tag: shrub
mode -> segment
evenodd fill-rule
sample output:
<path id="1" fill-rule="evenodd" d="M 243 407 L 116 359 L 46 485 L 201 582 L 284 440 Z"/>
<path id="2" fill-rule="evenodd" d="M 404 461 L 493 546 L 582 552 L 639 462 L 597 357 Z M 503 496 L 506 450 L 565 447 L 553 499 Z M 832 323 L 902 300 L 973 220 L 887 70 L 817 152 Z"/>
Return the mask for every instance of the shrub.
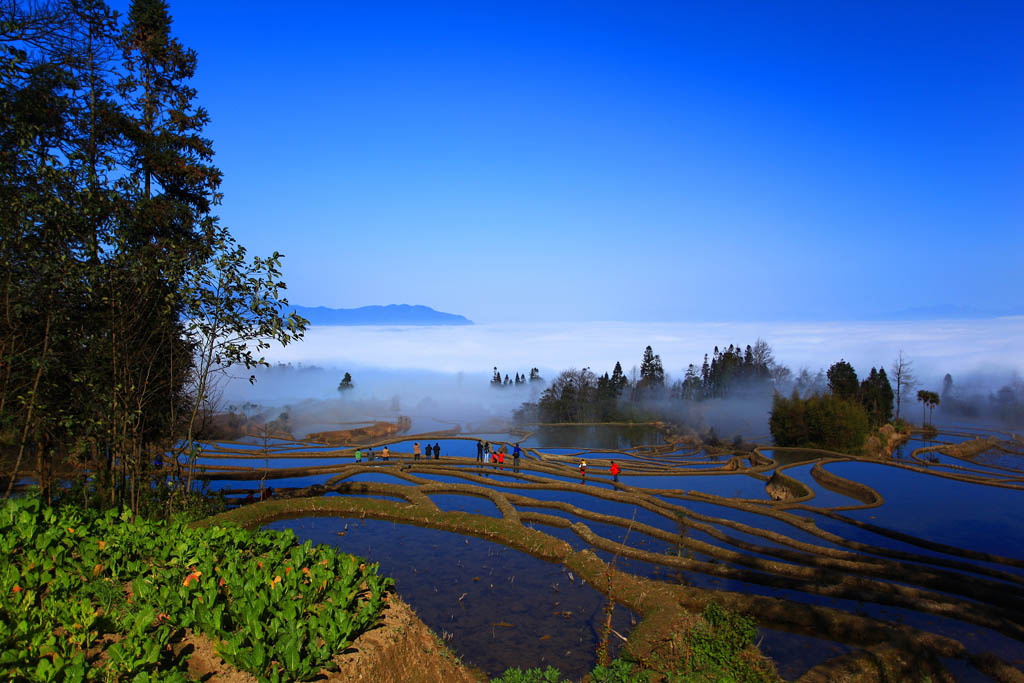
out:
<path id="1" fill-rule="evenodd" d="M 749 661 L 741 656 L 741 652 L 753 644 L 757 634 L 757 627 L 752 619 L 724 609 L 715 602 L 710 602 L 703 612 L 704 622 L 691 629 L 686 638 L 691 655 L 690 671 L 681 672 L 685 681 L 734 681 L 748 683 L 758 683 L 777 680 L 772 671 Z"/>
<path id="2" fill-rule="evenodd" d="M 813 395 L 803 399 L 796 392 L 788 399 L 778 394 L 774 396 L 769 428 L 778 446 L 808 447 L 859 453 L 870 430 L 870 423 L 866 412 L 860 404 L 832 395 Z"/>

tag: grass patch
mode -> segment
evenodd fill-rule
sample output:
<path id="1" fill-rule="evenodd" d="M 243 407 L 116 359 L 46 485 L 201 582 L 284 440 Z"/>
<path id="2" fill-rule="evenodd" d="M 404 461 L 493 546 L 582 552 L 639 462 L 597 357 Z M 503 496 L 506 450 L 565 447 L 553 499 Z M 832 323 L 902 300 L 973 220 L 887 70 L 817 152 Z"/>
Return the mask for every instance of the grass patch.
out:
<path id="1" fill-rule="evenodd" d="M 771 664 L 760 657 L 754 643 L 757 633 L 756 625 L 752 619 L 730 611 L 713 602 L 707 605 L 698 621 L 685 634 L 679 634 L 682 656 L 666 661 L 659 657 L 640 663 L 618 657 L 607 666 L 598 665 L 591 671 L 590 680 L 594 683 L 646 683 L 652 679 L 686 683 L 729 681 L 736 683 L 773 683 L 780 680 Z M 546 670 L 511 668 L 498 677 L 492 683 L 561 683 L 562 677 L 558 670 L 549 666 Z"/>

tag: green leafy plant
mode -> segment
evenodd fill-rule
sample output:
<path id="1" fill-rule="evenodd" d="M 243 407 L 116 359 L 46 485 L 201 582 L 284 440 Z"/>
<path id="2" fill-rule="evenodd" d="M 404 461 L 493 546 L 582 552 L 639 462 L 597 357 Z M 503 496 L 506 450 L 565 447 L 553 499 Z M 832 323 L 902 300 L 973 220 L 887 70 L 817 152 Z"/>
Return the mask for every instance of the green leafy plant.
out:
<path id="1" fill-rule="evenodd" d="M 559 683 L 562 679 L 560 671 L 556 668 L 549 665 L 546 669 L 542 670 L 538 667 L 524 670 L 518 667 L 508 669 L 498 678 L 492 679 L 492 683 Z"/>
<path id="2" fill-rule="evenodd" d="M 646 683 L 651 679 L 647 672 L 638 669 L 631 663 L 618 657 L 607 666 L 597 665 L 591 673 L 591 682 L 596 683 Z"/>
<path id="3" fill-rule="evenodd" d="M 51 509 L 32 497 L 8 501 L 0 510 L 0 671 L 12 678 L 35 680 L 149 679 L 185 680 L 184 661 L 171 658 L 169 646 L 179 629 L 189 628 L 210 637 L 226 661 L 265 680 L 307 680 L 331 665 L 331 659 L 377 620 L 393 582 L 377 574 L 378 566 L 323 546 L 298 545 L 292 532 L 248 532 L 236 527 L 193 528 L 181 523 L 152 521 L 126 513 L 84 513 L 72 508 Z M 101 662 L 86 662 L 86 655 L 102 635 L 118 635 Z"/>
<path id="4" fill-rule="evenodd" d="M 685 681 L 726 680 L 748 683 L 777 680 L 771 672 L 758 668 L 740 656 L 741 652 L 754 643 L 757 633 L 756 625 L 752 619 L 727 610 L 711 601 L 702 612 L 703 621 L 690 630 L 686 637 L 686 642 L 690 652 L 688 665 L 678 678 Z"/>

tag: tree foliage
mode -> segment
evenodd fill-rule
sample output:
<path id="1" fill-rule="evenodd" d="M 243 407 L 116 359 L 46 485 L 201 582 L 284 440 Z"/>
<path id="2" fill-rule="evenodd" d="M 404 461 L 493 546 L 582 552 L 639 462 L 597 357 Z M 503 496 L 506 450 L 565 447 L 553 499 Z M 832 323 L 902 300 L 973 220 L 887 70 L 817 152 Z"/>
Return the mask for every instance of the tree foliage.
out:
<path id="1" fill-rule="evenodd" d="M 337 388 L 338 392 L 344 393 L 353 389 L 354 387 L 353 378 L 349 372 L 345 372 L 344 375 Z"/>
<path id="2" fill-rule="evenodd" d="M 780 446 L 806 447 L 856 453 L 860 451 L 870 430 L 868 415 L 860 404 L 833 394 L 816 394 L 803 399 L 795 390 L 789 399 L 775 393 L 770 419 L 770 429 L 776 444 Z"/>
<path id="3" fill-rule="evenodd" d="M 538 403 L 540 422 L 584 422 L 596 420 L 597 390 L 597 378 L 589 368 L 578 370 L 573 368 L 562 372 L 553 380 L 548 388 L 542 393 Z"/>
<path id="4" fill-rule="evenodd" d="M 57 471 L 89 473 L 89 480 L 108 502 L 133 505 L 164 452 L 184 434 L 188 443 L 198 407 L 208 398 L 210 373 L 229 363 L 258 364 L 268 339 L 284 343 L 300 338 L 306 321 L 284 313 L 279 254 L 249 261 L 211 211 L 219 202 L 220 171 L 213 165 L 212 142 L 202 134 L 209 119 L 188 83 L 196 69 L 196 55 L 171 36 L 171 17 L 163 0 L 133 0 L 124 22 L 99 0 L 61 0 L 25 6 L 9 2 L 0 7 L 0 344 L 0 448 L 15 456 L 15 471 L 30 460 L 45 492 Z"/>
<path id="5" fill-rule="evenodd" d="M 859 393 L 860 401 L 868 414 L 872 426 L 880 426 L 892 420 L 894 397 L 894 392 L 883 367 L 876 370 L 873 366 L 868 377 L 861 382 Z"/>
<path id="6" fill-rule="evenodd" d="M 931 415 L 933 408 L 941 403 L 940 395 L 936 392 L 925 390 L 919 390 L 917 393 L 917 400 L 922 403 L 922 424 L 931 424 Z M 926 407 L 928 410 L 929 416 L 927 422 L 924 417 L 924 411 Z"/>
<path id="7" fill-rule="evenodd" d="M 653 353 L 653 348 L 649 344 L 644 350 L 640 367 L 639 383 L 636 388 L 639 395 L 644 396 L 658 395 L 664 389 L 665 381 L 665 372 L 659 355 Z"/>
<path id="8" fill-rule="evenodd" d="M 776 362 L 772 347 L 760 337 L 754 344 L 743 347 L 731 344 L 726 348 L 715 347 L 710 357 L 706 354 L 700 368 L 693 364 L 689 365 L 682 380 L 673 385 L 672 396 L 685 400 L 697 401 L 719 398 L 726 398 L 743 394 L 769 394 L 788 382 L 792 373 L 788 368 Z"/>
<path id="9" fill-rule="evenodd" d="M 826 373 L 829 389 L 833 395 L 849 400 L 856 399 L 858 395 L 859 387 L 858 379 L 854 368 L 848 363 L 841 359 L 839 362 L 833 364 Z"/>

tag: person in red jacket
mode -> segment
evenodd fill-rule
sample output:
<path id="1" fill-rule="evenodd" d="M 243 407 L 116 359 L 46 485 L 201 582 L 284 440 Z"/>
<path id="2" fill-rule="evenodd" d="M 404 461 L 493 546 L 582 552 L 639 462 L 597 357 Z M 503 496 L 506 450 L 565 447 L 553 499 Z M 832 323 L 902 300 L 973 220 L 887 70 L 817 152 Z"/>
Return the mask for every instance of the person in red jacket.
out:
<path id="1" fill-rule="evenodd" d="M 503 471 L 503 467 L 505 455 L 505 451 L 499 451 L 498 456 L 498 461 L 500 469 Z"/>
<path id="2" fill-rule="evenodd" d="M 618 482 L 618 476 L 620 471 L 619 467 L 615 461 L 611 461 L 610 469 L 610 473 L 611 473 L 615 482 Z"/>

